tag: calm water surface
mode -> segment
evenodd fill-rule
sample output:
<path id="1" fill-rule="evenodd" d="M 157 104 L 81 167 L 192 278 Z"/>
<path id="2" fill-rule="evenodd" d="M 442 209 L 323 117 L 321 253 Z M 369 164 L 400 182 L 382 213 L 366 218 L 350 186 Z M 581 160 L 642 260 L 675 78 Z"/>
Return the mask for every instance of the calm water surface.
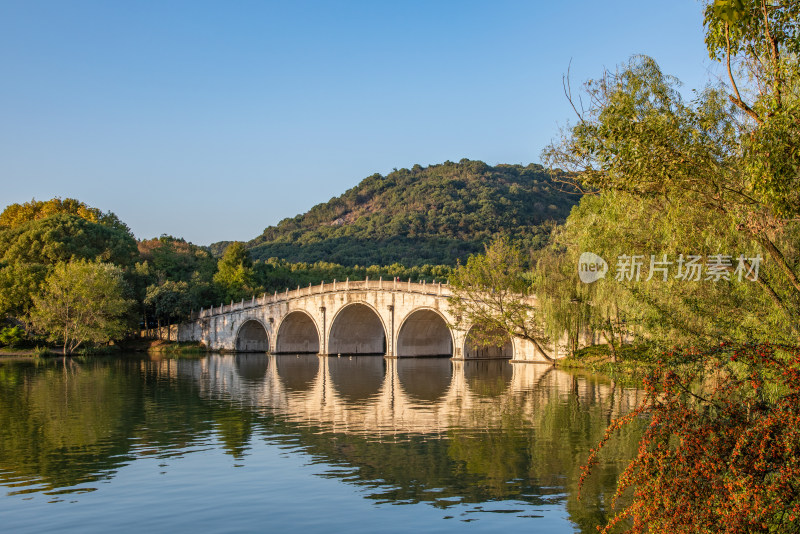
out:
<path id="1" fill-rule="evenodd" d="M 134 355 L 119 358 L 75 360 L 65 366 L 60 362 L 0 362 L 0 532 L 256 532 L 291 529 L 297 532 L 410 532 L 495 531 L 502 529 L 531 532 L 591 532 L 607 519 L 616 478 L 634 453 L 640 429 L 630 428 L 611 443 L 602 461 L 577 499 L 579 468 L 601 437 L 610 419 L 632 408 L 642 394 L 600 376 L 571 373 L 537 364 L 512 364 L 504 361 L 452 362 L 447 359 L 384 360 L 380 357 L 332 357 L 243 354 L 155 360 Z"/>

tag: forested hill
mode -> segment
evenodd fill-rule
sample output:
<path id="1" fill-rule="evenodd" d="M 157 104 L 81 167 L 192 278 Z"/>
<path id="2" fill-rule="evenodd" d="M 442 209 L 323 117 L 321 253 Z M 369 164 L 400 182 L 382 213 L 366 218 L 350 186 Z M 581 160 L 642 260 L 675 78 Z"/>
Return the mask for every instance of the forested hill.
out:
<path id="1" fill-rule="evenodd" d="M 459 162 L 396 170 L 386 176 L 374 174 L 340 196 L 313 207 L 307 213 L 281 221 L 278 225 L 266 228 L 262 235 L 246 244 L 254 259 L 282 258 L 287 260 L 312 262 L 321 260 L 346 265 L 388 265 L 396 262 L 409 266 L 425 264 L 454 264 L 458 258 L 465 260 L 469 254 L 482 251 L 484 243 L 496 236 L 509 235 L 526 247 L 540 247 L 553 221 L 563 222 L 578 199 L 577 195 L 565 193 L 541 165 L 499 165 L 492 167 L 482 162 L 463 159 Z M 219 243 L 214 252 L 221 254 L 224 244 Z"/>

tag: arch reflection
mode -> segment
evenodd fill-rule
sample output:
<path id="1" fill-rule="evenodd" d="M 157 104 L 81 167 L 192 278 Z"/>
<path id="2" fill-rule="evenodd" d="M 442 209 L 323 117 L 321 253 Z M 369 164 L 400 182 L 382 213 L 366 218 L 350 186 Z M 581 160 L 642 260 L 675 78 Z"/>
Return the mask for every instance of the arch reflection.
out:
<path id="1" fill-rule="evenodd" d="M 328 357 L 328 370 L 334 389 L 345 399 L 350 402 L 364 401 L 376 395 L 379 391 L 383 383 L 386 369 L 386 364 L 383 358 L 351 356 L 353 357 Z"/>
<path id="2" fill-rule="evenodd" d="M 427 402 L 436 402 L 445 396 L 451 384 L 453 376 L 453 367 L 451 361 L 446 359 L 398 359 L 396 365 L 398 379 L 403 389 L 411 399 Z"/>
<path id="3" fill-rule="evenodd" d="M 251 382 L 263 382 L 266 376 L 268 369 L 268 360 L 267 355 L 250 353 L 236 354 L 234 357 L 234 365 L 237 373 L 241 379 Z"/>
<path id="4" fill-rule="evenodd" d="M 478 361 L 464 361 L 464 376 L 466 384 L 470 391 L 480 396 L 489 397 L 493 397 L 498 396 L 505 392 L 511 382 L 513 375 L 513 367 L 511 363 L 501 360 L 482 360 Z"/>
<path id="5" fill-rule="evenodd" d="M 300 392 L 307 391 L 311 388 L 316 377 L 319 371 L 319 356 L 305 354 L 303 355 L 276 355 L 275 360 L 277 371 L 281 382 L 287 390 Z"/>

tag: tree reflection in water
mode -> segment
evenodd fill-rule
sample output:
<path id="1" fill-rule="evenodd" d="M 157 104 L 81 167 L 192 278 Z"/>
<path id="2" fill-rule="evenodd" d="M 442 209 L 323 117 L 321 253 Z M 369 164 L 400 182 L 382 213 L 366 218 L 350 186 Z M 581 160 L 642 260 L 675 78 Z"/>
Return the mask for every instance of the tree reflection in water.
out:
<path id="1" fill-rule="evenodd" d="M 113 480 L 116 470 L 149 455 L 179 457 L 215 444 L 243 465 L 256 438 L 285 444 L 310 455 L 326 477 L 342 477 L 347 472 L 346 483 L 365 488 L 359 494 L 378 503 L 426 503 L 442 509 L 504 501 L 530 507 L 564 503 L 572 521 L 587 533 L 606 520 L 615 482 L 635 450 L 641 429 L 627 426 L 583 488 L 583 501 L 576 499 L 579 468 L 603 434 L 610 417 L 627 410 L 637 401 L 638 391 L 616 387 L 605 377 L 572 374 L 545 366 L 499 362 L 454 362 L 448 359 L 386 360 L 380 357 L 321 358 L 315 355 L 245 355 L 154 361 L 135 358 L 87 360 L 65 368 L 55 362 L 5 362 L 0 365 L 0 481 L 10 493 L 92 491 L 101 480 Z"/>

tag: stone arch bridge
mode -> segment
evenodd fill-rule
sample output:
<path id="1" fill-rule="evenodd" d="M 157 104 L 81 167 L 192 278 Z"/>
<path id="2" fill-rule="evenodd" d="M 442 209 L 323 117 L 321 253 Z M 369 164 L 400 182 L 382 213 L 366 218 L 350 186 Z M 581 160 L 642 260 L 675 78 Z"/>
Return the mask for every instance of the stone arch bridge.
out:
<path id="1" fill-rule="evenodd" d="M 190 321 L 173 328 L 169 338 L 181 341 L 200 341 L 212 350 L 285 354 L 313 353 L 323 355 L 354 354 L 370 354 L 388 357 L 448 357 L 458 360 L 502 358 L 514 361 L 548 362 L 530 341 L 508 337 L 502 347 L 481 347 L 471 342 L 470 330 L 475 325 L 455 326 L 459 323 L 449 310 L 448 298 L 451 294 L 449 286 L 442 284 L 415 283 L 381 280 L 324 283 L 259 297 L 194 313 Z M 560 356 L 558 347 L 554 347 L 551 355 Z"/>

